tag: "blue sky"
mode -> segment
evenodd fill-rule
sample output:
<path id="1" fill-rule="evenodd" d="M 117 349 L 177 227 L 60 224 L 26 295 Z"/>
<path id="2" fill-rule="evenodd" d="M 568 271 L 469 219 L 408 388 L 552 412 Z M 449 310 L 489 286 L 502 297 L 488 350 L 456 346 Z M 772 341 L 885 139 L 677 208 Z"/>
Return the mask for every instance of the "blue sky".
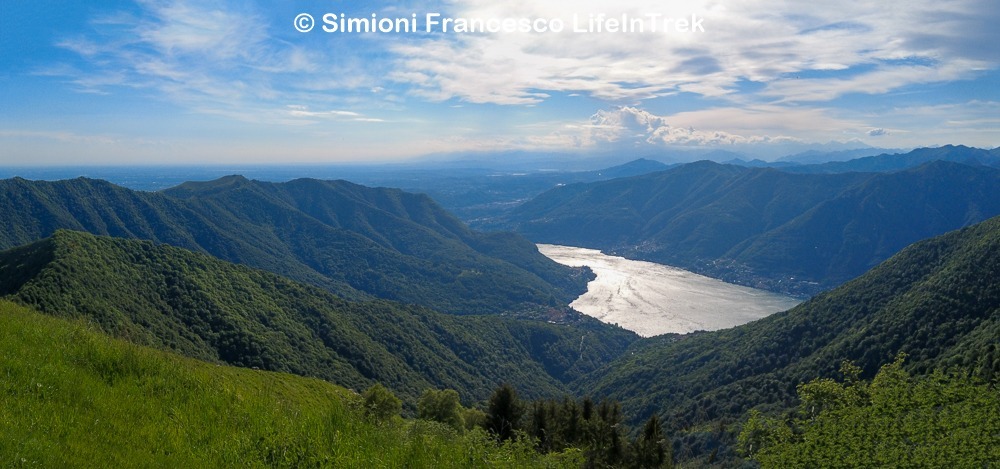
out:
<path id="1" fill-rule="evenodd" d="M 2 2 L 0 19 L 0 165 L 214 163 L 293 163 L 403 160 L 428 154 L 509 151 L 654 154 L 682 149 L 720 149 L 770 158 L 823 144 L 830 149 L 868 144 L 886 149 L 953 144 L 990 148 L 1000 145 L 1000 6 L 991 0 L 845 2 L 823 5 L 795 0 L 648 1 L 644 0 L 379 2 L 339 1 L 145 1 Z M 446 18 L 563 21 L 564 31 L 472 33 L 423 29 L 428 12 Z M 356 18 L 410 18 L 416 13 L 419 32 L 328 33 L 321 30 L 326 12 Z M 624 16 L 641 22 L 644 32 L 575 32 L 573 21 Z M 700 19 L 704 31 L 665 30 L 664 18 Z M 309 13 L 318 23 L 310 32 L 297 32 L 293 19 L 301 13 Z M 651 32 L 654 17 L 660 30 Z"/>

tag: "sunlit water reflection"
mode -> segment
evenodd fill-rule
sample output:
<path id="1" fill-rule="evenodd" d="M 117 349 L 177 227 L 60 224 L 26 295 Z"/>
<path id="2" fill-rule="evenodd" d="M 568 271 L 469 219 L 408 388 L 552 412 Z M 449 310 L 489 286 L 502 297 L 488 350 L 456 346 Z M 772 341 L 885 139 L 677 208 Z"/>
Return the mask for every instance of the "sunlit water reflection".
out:
<path id="1" fill-rule="evenodd" d="M 579 311 L 607 323 L 617 324 L 642 336 L 651 336 L 670 332 L 685 333 L 701 330 L 716 330 L 737 326 L 795 306 L 802 300 L 766 291 L 731 284 L 671 266 L 605 255 L 598 250 L 565 246 L 538 244 L 540 252 L 555 261 L 570 266 L 590 266 L 597 278 L 588 284 L 588 291 L 569 305 Z"/>

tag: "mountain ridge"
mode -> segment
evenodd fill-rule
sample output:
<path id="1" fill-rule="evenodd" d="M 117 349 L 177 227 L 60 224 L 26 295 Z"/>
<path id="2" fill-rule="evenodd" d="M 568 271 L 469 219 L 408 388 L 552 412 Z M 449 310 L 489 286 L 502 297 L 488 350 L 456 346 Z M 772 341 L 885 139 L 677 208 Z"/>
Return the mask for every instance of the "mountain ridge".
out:
<path id="1" fill-rule="evenodd" d="M 887 172 L 904 170 L 934 161 L 945 161 L 973 165 L 1000 167 L 1000 152 L 996 149 L 984 149 L 959 145 L 949 145 L 938 147 L 931 147 L 919 148 L 903 153 L 883 153 L 840 161 L 818 162 L 785 168 L 791 172 L 825 173 L 848 172 Z"/>
<path id="2" fill-rule="evenodd" d="M 214 181 L 185 184 L 166 192 L 135 192 L 103 181 L 83 178 L 52 182 L 15 179 L 0 181 L 0 212 L 9 221 L 0 230 L 0 248 L 9 248 L 43 238 L 62 228 L 121 237 L 152 240 L 211 254 L 225 260 L 262 268 L 324 288 L 346 298 L 363 299 L 379 297 L 420 304 L 451 313 L 502 312 L 530 304 L 553 305 L 569 301 L 585 289 L 588 272 L 555 264 L 540 254 L 530 243 L 513 234 L 486 234 L 472 231 L 426 196 L 392 189 L 373 189 L 341 181 L 298 180 L 287 183 L 267 183 L 231 176 Z"/>

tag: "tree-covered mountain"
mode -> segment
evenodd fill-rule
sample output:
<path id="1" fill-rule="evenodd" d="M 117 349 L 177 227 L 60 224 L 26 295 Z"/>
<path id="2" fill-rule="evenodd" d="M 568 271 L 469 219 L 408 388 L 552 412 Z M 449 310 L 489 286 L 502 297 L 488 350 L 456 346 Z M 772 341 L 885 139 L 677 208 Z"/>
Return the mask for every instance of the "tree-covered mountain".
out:
<path id="1" fill-rule="evenodd" d="M 455 389 L 472 402 L 485 398 L 498 383 L 509 382 L 529 396 L 553 396 L 566 392 L 565 383 L 608 362 L 638 337 L 632 333 L 568 311 L 540 310 L 538 319 L 519 319 L 504 315 L 456 316 L 387 301 L 349 302 L 319 288 L 298 283 L 268 272 L 226 262 L 203 254 L 147 241 L 95 236 L 85 233 L 59 230 L 50 238 L 0 253 L 0 294 L 46 313 L 91 321 L 112 335 L 203 360 L 318 377 L 360 390 L 378 381 L 413 402 L 426 388 Z"/>
<path id="2" fill-rule="evenodd" d="M 13 179 L 0 181 L 0 211 L 6 223 L 0 228 L 0 248 L 9 248 L 47 237 L 60 228 L 120 237 L 146 239 L 204 252 L 222 259 L 268 270 L 356 299 L 378 297 L 429 306 L 442 311 L 462 314 L 506 311 L 525 304 L 564 305 L 586 288 L 587 272 L 559 265 L 542 256 L 530 242 L 514 234 L 473 232 L 426 196 L 392 189 L 369 188 L 342 181 L 297 180 L 285 183 L 265 183 L 234 176 L 203 183 L 188 183 L 161 193 L 133 191 L 102 181 L 83 178 L 52 182 Z"/>
<path id="3" fill-rule="evenodd" d="M 910 243 L 978 222 L 1000 213 L 1000 169 L 937 161 L 896 173 L 795 174 L 773 169 L 739 167 L 706 162 L 693 163 L 658 173 L 589 184 L 568 185 L 545 193 L 511 212 L 509 225 L 536 242 L 597 248 L 629 257 L 676 265 L 730 281 L 792 293 L 815 294 L 863 273 Z"/>
<path id="4" fill-rule="evenodd" d="M 793 408 L 797 385 L 819 377 L 835 377 L 842 360 L 852 360 L 861 369 L 860 378 L 870 378 L 899 352 L 907 353 L 905 368 L 918 375 L 953 366 L 972 371 L 990 381 L 1000 373 L 1000 216 L 979 224 L 913 244 L 862 276 L 789 310 L 733 329 L 682 336 L 666 336 L 641 340 L 617 360 L 574 383 L 575 389 L 621 400 L 628 420 L 633 424 L 657 413 L 670 425 L 669 434 L 679 430 L 723 434 L 724 424 L 733 422 L 752 408 L 769 410 Z M 687 448 L 678 454 L 690 458 L 706 448 Z"/>

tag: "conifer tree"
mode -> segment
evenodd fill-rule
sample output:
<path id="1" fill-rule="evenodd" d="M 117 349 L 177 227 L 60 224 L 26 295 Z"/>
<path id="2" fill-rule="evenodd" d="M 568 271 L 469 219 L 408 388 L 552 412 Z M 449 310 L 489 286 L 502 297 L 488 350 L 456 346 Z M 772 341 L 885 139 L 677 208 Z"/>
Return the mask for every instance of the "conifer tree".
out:
<path id="1" fill-rule="evenodd" d="M 662 430 L 661 424 L 656 414 L 653 414 L 646 422 L 641 433 L 637 438 L 634 445 L 635 462 L 637 467 L 646 468 L 672 467 L 672 452 L 669 443 Z"/>
<path id="2" fill-rule="evenodd" d="M 505 383 L 499 388 L 495 390 L 489 401 L 486 423 L 486 429 L 492 433 L 501 441 L 511 440 L 515 435 L 515 431 L 519 429 L 519 422 L 524 410 L 518 399 L 516 392 L 510 385 Z"/>

